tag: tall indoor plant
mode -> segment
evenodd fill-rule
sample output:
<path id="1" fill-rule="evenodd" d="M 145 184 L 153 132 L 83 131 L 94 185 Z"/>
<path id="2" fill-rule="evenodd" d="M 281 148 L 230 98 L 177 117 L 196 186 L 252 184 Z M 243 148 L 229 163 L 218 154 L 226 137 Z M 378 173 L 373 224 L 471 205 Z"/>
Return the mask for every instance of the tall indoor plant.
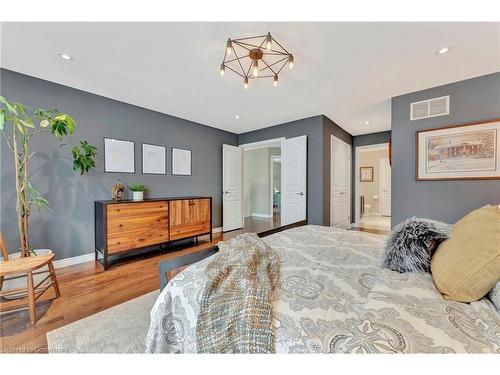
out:
<path id="1" fill-rule="evenodd" d="M 16 202 L 21 257 L 27 257 L 33 252 L 29 240 L 29 220 L 33 204 L 39 208 L 50 208 L 49 203 L 29 181 L 29 162 L 35 153 L 30 153 L 30 142 L 34 136 L 43 133 L 50 133 L 61 141 L 66 136 L 73 133 L 75 128 L 75 121 L 70 115 L 54 110 L 48 110 L 42 109 L 32 110 L 20 103 L 10 102 L 0 95 L 0 130 L 7 145 L 14 155 L 15 172 Z M 79 146 L 72 147 L 73 165 L 73 170 L 77 171 L 82 175 L 92 169 L 95 165 L 94 159 L 98 149 L 85 141 L 81 141 Z"/>

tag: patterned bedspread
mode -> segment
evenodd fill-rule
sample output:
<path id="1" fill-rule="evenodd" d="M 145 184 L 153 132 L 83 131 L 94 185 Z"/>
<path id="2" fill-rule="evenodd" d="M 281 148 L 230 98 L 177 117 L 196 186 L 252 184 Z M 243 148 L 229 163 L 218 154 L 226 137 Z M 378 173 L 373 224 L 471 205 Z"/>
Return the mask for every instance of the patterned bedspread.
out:
<path id="1" fill-rule="evenodd" d="M 277 352 L 288 353 L 447 353 L 458 352 L 481 353 L 500 353 L 500 316 L 488 298 L 468 304 L 444 300 L 433 284 L 431 275 L 426 273 L 401 274 L 381 268 L 384 237 L 367 233 L 316 226 L 303 226 L 265 237 L 264 241 L 278 252 L 281 264 L 281 278 L 274 294 L 274 323 Z M 196 353 L 196 327 L 199 305 L 206 279 L 204 269 L 211 258 L 209 258 L 189 267 L 171 280 L 159 296 L 151 312 L 151 322 L 146 344 L 148 353 Z"/>

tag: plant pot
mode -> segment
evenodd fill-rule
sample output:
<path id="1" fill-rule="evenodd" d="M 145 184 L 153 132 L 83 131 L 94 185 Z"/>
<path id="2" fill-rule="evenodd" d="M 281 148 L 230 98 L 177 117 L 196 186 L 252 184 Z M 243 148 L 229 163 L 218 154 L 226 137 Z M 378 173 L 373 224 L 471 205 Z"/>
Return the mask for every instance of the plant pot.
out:
<path id="1" fill-rule="evenodd" d="M 7 291 L 20 288 L 27 288 L 27 277 L 26 273 L 20 273 L 18 274 L 12 274 L 7 276 L 2 286 L 2 291 Z M 48 266 L 45 266 L 33 272 L 43 272 L 45 273 L 33 275 L 34 286 L 36 285 L 44 279 L 47 275 L 44 271 L 48 272 Z M 26 297 L 27 292 L 21 292 L 16 294 L 6 296 L 2 297 L 9 300 L 13 300 Z M 49 249 L 34 249 L 36 255 L 33 254 L 30 256 L 47 255 L 53 252 Z M 9 260 L 12 260 L 21 258 L 21 252 L 9 254 Z M 10 280 L 8 279 L 19 276 L 21 277 Z M 0 256 L 0 260 L 3 261 L 3 257 Z"/>
<path id="2" fill-rule="evenodd" d="M 136 201 L 142 201 L 144 198 L 144 192 L 142 191 L 134 191 L 132 192 L 133 196 L 133 200 Z"/>

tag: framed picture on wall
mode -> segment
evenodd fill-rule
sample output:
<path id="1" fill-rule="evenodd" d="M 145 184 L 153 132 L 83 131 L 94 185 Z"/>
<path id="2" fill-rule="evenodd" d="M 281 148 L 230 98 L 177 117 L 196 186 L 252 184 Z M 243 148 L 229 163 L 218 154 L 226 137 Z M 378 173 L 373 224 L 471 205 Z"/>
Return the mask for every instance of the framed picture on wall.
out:
<path id="1" fill-rule="evenodd" d="M 104 137 L 104 171 L 110 173 L 135 173 L 135 142 L 131 141 Z"/>
<path id="2" fill-rule="evenodd" d="M 142 143 L 142 174 L 158 174 L 162 175 L 166 174 L 166 147 L 160 145 L 148 144 Z"/>
<path id="3" fill-rule="evenodd" d="M 172 148 L 172 175 L 176 175 L 189 176 L 192 174 L 192 169 L 191 150 L 179 148 Z"/>
<path id="4" fill-rule="evenodd" d="M 374 167 L 360 167 L 360 182 L 373 182 L 374 178 Z"/>
<path id="5" fill-rule="evenodd" d="M 445 127 L 441 128 L 417 131 L 416 136 L 416 180 L 464 180 L 487 179 L 500 179 L 500 119 L 490 121 Z"/>

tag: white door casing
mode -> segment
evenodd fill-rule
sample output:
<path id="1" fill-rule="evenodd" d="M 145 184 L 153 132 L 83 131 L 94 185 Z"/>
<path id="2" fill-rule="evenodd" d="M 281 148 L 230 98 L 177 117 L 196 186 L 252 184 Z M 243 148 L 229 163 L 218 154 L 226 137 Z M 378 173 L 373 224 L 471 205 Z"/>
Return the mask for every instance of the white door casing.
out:
<path id="1" fill-rule="evenodd" d="M 330 177 L 331 181 L 330 188 L 331 192 L 330 221 L 330 225 L 347 229 L 351 227 L 351 146 L 332 135 L 331 138 L 331 144 Z"/>
<path id="2" fill-rule="evenodd" d="M 380 211 L 382 216 L 391 216 L 391 168 L 388 158 L 381 158 L 380 161 Z"/>
<path id="3" fill-rule="evenodd" d="M 238 229 L 243 227 L 242 194 L 242 150 L 240 147 L 224 144 L 223 147 L 223 230 L 224 232 Z"/>
<path id="4" fill-rule="evenodd" d="M 306 219 L 306 214 L 307 192 L 306 186 L 307 182 L 307 135 L 287 139 L 283 142 L 282 153 L 282 171 L 281 215 L 281 225 L 285 225 L 301 221 Z"/>

